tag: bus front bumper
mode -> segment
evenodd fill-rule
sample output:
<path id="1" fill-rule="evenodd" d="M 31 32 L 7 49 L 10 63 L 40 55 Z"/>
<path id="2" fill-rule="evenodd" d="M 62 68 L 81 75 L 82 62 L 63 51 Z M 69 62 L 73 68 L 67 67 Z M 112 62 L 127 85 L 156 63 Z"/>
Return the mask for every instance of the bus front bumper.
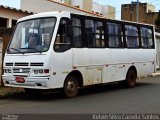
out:
<path id="1" fill-rule="evenodd" d="M 21 78 L 25 81 L 23 83 L 21 82 L 17 82 L 17 81 L 15 76 L 8 76 L 4 75 L 2 76 L 3 80 L 4 86 L 13 87 L 29 88 L 36 89 L 49 89 L 49 77 L 18 77 Z"/>

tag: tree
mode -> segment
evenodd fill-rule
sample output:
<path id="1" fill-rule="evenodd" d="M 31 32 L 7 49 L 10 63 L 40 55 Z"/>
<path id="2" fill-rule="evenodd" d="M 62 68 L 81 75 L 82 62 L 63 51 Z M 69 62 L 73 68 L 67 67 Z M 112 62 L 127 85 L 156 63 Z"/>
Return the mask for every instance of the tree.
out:
<path id="1" fill-rule="evenodd" d="M 160 26 L 160 11 L 156 20 L 155 19 L 155 23 L 159 28 Z"/>

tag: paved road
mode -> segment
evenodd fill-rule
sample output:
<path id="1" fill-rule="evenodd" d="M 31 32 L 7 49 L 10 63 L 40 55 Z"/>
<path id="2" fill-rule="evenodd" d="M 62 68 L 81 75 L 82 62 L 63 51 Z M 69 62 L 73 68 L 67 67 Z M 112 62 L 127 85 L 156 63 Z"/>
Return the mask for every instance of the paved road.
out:
<path id="1" fill-rule="evenodd" d="M 99 87 L 97 86 L 90 88 L 82 89 L 78 97 L 69 99 L 64 98 L 61 94 L 57 93 L 47 95 L 43 95 L 37 96 L 35 97 L 24 94 L 17 95 L 8 99 L 2 100 L 0 100 L 0 113 L 24 113 L 31 114 L 29 113 L 40 114 L 58 114 L 56 113 L 64 114 L 79 113 L 77 114 L 86 113 L 84 114 L 91 113 L 89 114 L 96 113 L 160 113 L 160 77 L 149 77 L 151 78 L 147 78 L 140 80 L 138 80 L 137 86 L 134 88 L 130 89 L 126 89 L 121 86 L 118 84 L 112 84 Z"/>

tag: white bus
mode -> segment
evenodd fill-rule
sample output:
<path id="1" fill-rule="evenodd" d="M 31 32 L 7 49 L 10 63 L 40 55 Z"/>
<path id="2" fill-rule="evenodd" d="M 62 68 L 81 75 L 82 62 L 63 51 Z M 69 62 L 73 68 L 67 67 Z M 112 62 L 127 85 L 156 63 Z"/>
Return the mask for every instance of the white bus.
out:
<path id="1" fill-rule="evenodd" d="M 31 92 L 37 89 L 55 89 L 62 88 L 62 89 L 67 97 L 75 97 L 77 94 L 80 87 L 98 84 L 120 81 L 128 87 L 134 87 L 136 84 L 136 78 L 139 77 L 149 75 L 155 71 L 155 65 L 156 55 L 154 30 L 153 26 L 144 24 L 100 18 L 75 14 L 68 12 L 47 12 L 28 16 L 18 20 L 14 33 L 5 55 L 3 67 L 4 71 L 3 76 L 3 81 L 5 86 L 26 88 L 24 89 Z"/>

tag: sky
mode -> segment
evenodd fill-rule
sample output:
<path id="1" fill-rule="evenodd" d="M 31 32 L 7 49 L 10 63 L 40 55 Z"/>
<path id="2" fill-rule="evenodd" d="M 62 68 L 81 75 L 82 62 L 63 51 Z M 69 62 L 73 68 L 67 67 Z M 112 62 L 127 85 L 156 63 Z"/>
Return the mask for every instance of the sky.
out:
<path id="1" fill-rule="evenodd" d="M 138 1 L 136 0 L 92 0 L 95 2 L 105 5 L 110 5 L 116 8 L 116 19 L 120 19 L 121 11 L 121 4 L 127 4 L 132 2 L 130 1 Z M 8 6 L 11 7 L 20 8 L 20 0 L 0 0 L 0 5 Z M 157 13 L 160 9 L 160 0 L 138 0 L 143 3 L 144 2 L 150 3 L 156 6 L 156 11 Z"/>

